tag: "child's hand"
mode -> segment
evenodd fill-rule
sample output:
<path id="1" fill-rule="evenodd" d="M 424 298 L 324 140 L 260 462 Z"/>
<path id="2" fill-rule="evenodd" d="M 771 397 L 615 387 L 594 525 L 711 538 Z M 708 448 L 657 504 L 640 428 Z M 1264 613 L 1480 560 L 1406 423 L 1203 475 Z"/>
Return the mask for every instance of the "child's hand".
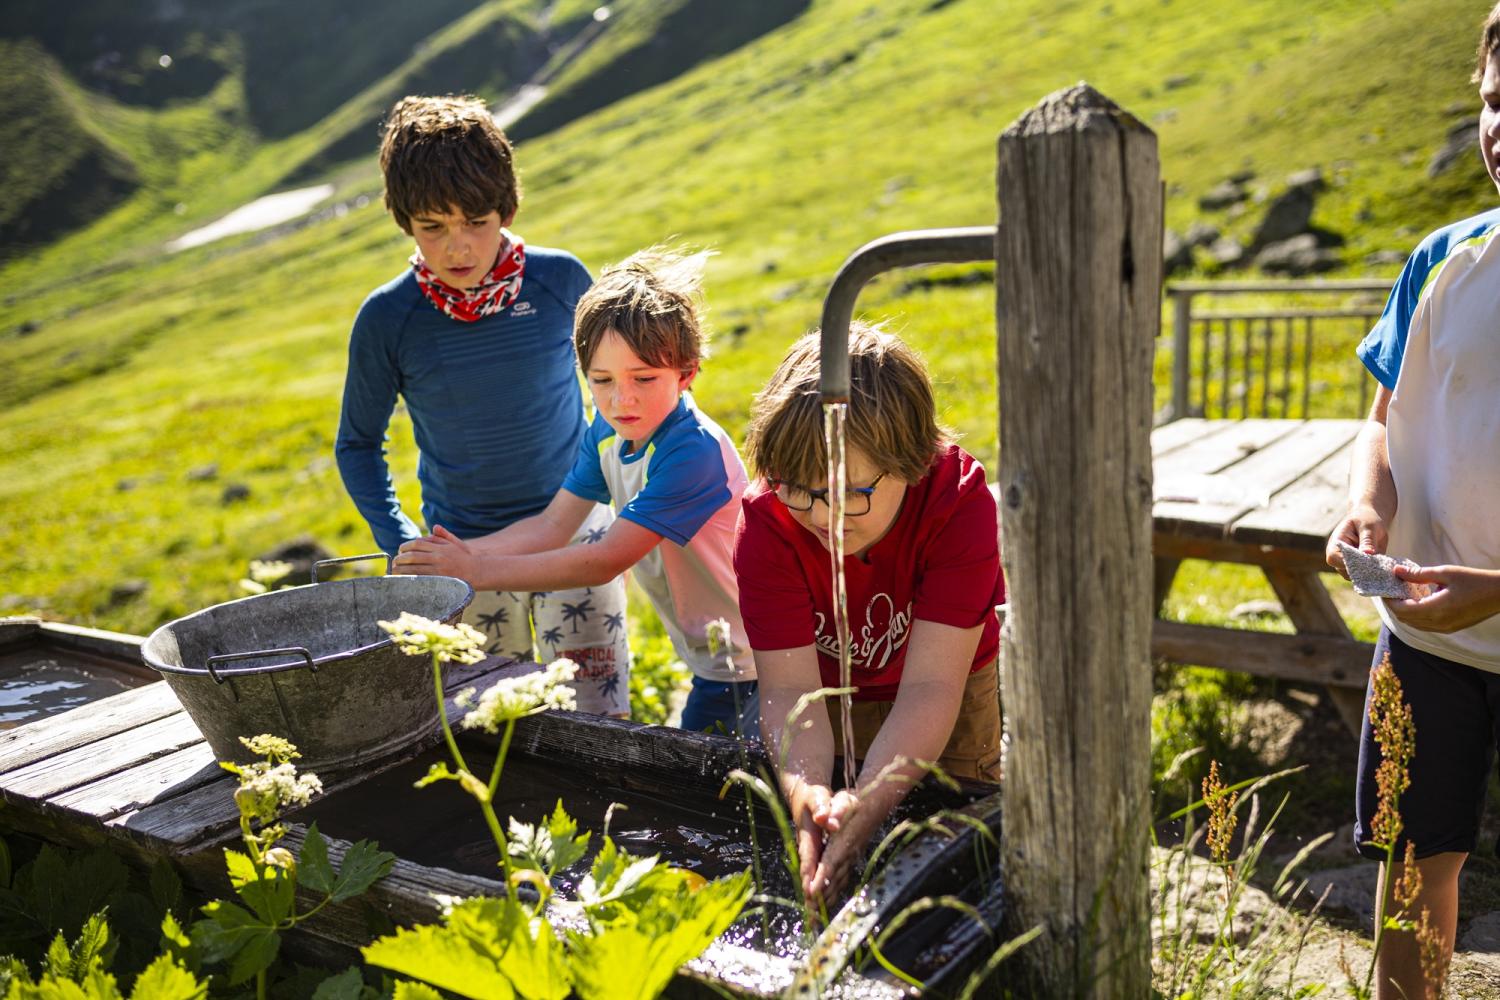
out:
<path id="1" fill-rule="evenodd" d="M 1345 517 L 1333 531 L 1325 548 L 1325 561 L 1348 580 L 1349 574 L 1338 544 L 1343 542 L 1371 554 L 1384 553 L 1388 544 L 1388 530 L 1385 521 L 1369 503 L 1353 505 Z"/>
<path id="2" fill-rule="evenodd" d="M 878 810 L 862 809 L 858 794 L 841 790 L 830 802 L 824 825 L 828 832 L 821 861 L 812 886 L 812 894 L 829 905 L 843 893 L 859 860 L 882 817 L 878 815 Z"/>
<path id="3" fill-rule="evenodd" d="M 1414 569 L 1398 566 L 1394 572 L 1397 577 L 1415 584 L 1428 584 L 1432 590 L 1427 596 L 1408 600 L 1386 600 L 1386 606 L 1400 621 L 1415 628 L 1434 633 L 1451 633 L 1480 623 L 1500 612 L 1500 571 L 1448 565 Z"/>
<path id="4" fill-rule="evenodd" d="M 811 900 L 817 898 L 812 888 L 816 880 L 826 841 L 826 832 L 817 817 L 827 815 L 832 794 L 828 786 L 799 782 L 789 801 L 797 830 L 797 843 L 799 862 L 799 875 L 805 895 Z"/>
<path id="5" fill-rule="evenodd" d="M 443 575 L 468 580 L 474 577 L 475 559 L 472 547 L 440 525 L 435 525 L 432 534 L 402 544 L 392 564 L 392 572 L 396 574 L 417 575 Z"/>

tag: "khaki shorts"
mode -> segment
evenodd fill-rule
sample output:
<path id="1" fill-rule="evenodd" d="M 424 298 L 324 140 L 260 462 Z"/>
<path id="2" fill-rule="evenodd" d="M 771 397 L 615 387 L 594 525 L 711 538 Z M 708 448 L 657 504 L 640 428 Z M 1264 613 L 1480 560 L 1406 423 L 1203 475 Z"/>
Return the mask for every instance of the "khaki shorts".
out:
<path id="1" fill-rule="evenodd" d="M 1001 721 L 997 661 L 992 661 L 969 676 L 953 730 L 937 764 L 950 776 L 998 782 L 1001 778 Z M 851 707 L 851 718 L 855 737 L 856 757 L 862 760 L 894 706 L 892 701 L 854 701 Z M 837 699 L 829 699 L 827 706 L 834 735 L 835 754 L 842 752 L 840 714 Z"/>

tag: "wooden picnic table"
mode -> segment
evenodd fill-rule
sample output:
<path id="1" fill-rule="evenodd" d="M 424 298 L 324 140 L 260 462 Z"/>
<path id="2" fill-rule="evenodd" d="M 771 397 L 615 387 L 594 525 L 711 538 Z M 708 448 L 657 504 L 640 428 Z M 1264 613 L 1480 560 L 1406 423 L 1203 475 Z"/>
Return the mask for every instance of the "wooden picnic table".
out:
<path id="1" fill-rule="evenodd" d="M 1263 572 L 1297 631 L 1285 634 L 1156 620 L 1153 633 L 1153 653 L 1162 658 L 1325 686 L 1345 720 L 1357 729 L 1374 646 L 1354 639 L 1326 588 L 1324 552 L 1327 538 L 1347 507 L 1347 486 L 1353 442 L 1363 420 L 1182 419 L 1158 427 L 1152 434 L 1154 483 L 1153 538 L 1156 607 L 1159 613 L 1183 558 L 1256 565 Z"/>

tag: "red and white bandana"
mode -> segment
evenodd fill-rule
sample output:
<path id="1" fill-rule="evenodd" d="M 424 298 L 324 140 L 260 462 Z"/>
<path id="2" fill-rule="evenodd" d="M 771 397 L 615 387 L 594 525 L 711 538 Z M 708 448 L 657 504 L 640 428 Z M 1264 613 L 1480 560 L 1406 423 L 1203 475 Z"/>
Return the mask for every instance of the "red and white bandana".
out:
<path id="1" fill-rule="evenodd" d="M 521 288 L 525 261 L 524 242 L 507 230 L 501 230 L 504 238 L 494 266 L 479 284 L 467 290 L 455 289 L 440 280 L 417 251 L 409 258 L 420 288 L 435 308 L 455 320 L 469 323 L 501 311 L 515 301 Z"/>

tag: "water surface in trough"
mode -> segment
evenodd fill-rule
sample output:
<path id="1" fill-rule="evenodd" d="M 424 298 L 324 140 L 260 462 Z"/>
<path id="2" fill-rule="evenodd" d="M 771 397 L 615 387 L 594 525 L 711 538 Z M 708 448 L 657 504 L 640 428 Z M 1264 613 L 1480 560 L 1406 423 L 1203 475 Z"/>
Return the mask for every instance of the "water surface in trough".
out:
<path id="1" fill-rule="evenodd" d="M 122 671 L 109 660 L 71 651 L 44 651 L 24 647 L 0 652 L 0 729 L 11 729 L 38 718 L 60 713 L 146 683 L 146 679 Z"/>
<path id="2" fill-rule="evenodd" d="M 706 790 L 686 788 L 671 796 L 604 784 L 599 774 L 513 753 L 506 764 L 494 808 L 504 823 L 510 816 L 523 823 L 541 822 L 559 801 L 583 831 L 592 832 L 587 855 L 553 880 L 556 890 L 571 899 L 601 844 L 607 814 L 613 804 L 608 831 L 618 848 L 638 856 L 658 855 L 666 863 L 715 879 L 753 867 L 745 792 L 735 786 L 721 800 Z M 300 823 L 316 822 L 323 834 L 347 840 L 371 839 L 406 861 L 499 880 L 498 852 L 475 801 L 453 781 L 438 782 L 421 789 L 411 787 L 436 762 L 449 760 L 446 749 L 436 748 L 403 765 L 316 802 L 288 818 Z M 725 935 L 725 941 L 761 949 L 768 939 L 780 954 L 795 950 L 800 934 L 800 916 L 783 907 L 773 907 L 763 922 L 758 912 L 749 914 Z M 757 810 L 757 831 L 762 853 L 760 894 L 791 899 L 795 892 L 784 867 L 780 837 L 769 816 Z M 469 766 L 483 780 L 489 776 L 494 750 L 470 743 L 462 748 Z"/>

